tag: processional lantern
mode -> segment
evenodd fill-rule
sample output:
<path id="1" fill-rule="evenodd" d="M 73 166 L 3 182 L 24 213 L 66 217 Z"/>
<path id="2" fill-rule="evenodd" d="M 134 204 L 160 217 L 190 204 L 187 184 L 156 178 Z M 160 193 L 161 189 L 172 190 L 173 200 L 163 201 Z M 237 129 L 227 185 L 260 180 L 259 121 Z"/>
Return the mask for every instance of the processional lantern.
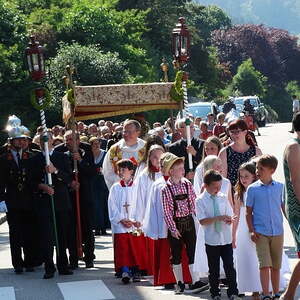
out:
<path id="1" fill-rule="evenodd" d="M 176 25 L 172 32 L 172 42 L 173 54 L 174 60 L 180 64 L 184 64 L 188 61 L 190 54 L 190 34 L 186 24 L 185 23 L 185 18 L 181 17 L 177 20 L 180 22 L 176 24 Z"/>
<path id="2" fill-rule="evenodd" d="M 44 47 L 41 46 L 38 41 L 35 40 L 35 36 L 30 36 L 30 41 L 27 48 L 26 47 L 25 53 L 27 58 L 28 68 L 31 76 L 34 81 L 39 81 L 44 78 L 45 74 L 44 51 Z"/>

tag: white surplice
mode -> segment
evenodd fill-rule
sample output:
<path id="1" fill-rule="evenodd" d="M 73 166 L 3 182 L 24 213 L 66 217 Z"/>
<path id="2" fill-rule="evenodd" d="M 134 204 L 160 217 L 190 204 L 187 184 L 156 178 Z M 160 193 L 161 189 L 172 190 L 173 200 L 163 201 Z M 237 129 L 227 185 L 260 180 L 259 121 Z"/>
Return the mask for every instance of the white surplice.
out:
<path id="1" fill-rule="evenodd" d="M 145 143 L 143 140 L 138 138 L 137 142 L 138 143 L 132 146 L 127 146 L 125 141 L 126 140 L 122 139 L 117 143 L 112 146 L 119 146 L 120 149 L 122 153 L 122 159 L 129 159 L 133 156 L 137 162 L 139 159 L 138 155 L 138 151 L 144 147 Z M 120 180 L 119 176 L 115 173 L 113 166 L 110 160 L 111 152 L 111 148 L 107 153 L 104 159 L 103 164 L 103 173 L 106 184 L 108 188 L 109 189 L 110 189 L 112 185 Z M 135 176 L 137 176 L 139 172 L 136 172 Z"/>
<path id="2" fill-rule="evenodd" d="M 151 201 L 152 194 L 150 193 L 153 183 L 162 176 L 162 172 L 158 172 L 154 173 L 155 175 L 155 180 L 152 180 L 149 176 L 148 168 L 146 168 L 141 172 L 143 173 L 139 174 L 135 181 L 136 181 L 137 187 L 137 198 L 136 209 L 137 213 L 136 216 L 136 220 L 144 224 L 144 220 L 146 208 L 148 206 L 148 202 Z"/>
<path id="3" fill-rule="evenodd" d="M 136 199 L 137 187 L 135 183 L 130 186 L 123 187 L 120 182 L 116 182 L 111 188 L 109 193 L 108 204 L 108 208 L 112 231 L 113 234 L 120 233 L 124 233 L 131 232 L 134 228 L 126 228 L 119 222 L 123 219 L 129 219 L 134 221 L 136 218 Z M 128 210 L 126 212 L 126 205 Z"/>
<path id="4" fill-rule="evenodd" d="M 149 237 L 156 240 L 163 238 L 167 238 L 167 234 L 168 230 L 165 222 L 164 217 L 162 202 L 162 197 L 161 192 L 166 184 L 166 179 L 162 176 L 154 182 L 149 192 L 149 200 L 146 208 L 143 227 L 144 234 Z"/>

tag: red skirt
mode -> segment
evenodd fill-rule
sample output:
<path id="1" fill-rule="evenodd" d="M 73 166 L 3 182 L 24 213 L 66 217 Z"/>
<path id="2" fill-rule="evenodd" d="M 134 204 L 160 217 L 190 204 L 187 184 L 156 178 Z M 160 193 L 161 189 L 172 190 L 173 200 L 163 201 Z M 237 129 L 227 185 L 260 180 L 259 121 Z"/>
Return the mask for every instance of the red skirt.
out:
<path id="1" fill-rule="evenodd" d="M 171 263 L 170 262 L 171 252 L 169 244 L 168 239 L 159 239 L 154 242 L 154 286 L 161 285 L 170 284 L 176 282 L 173 272 Z M 183 278 L 185 283 L 191 283 L 192 281 L 191 276 L 189 270 L 188 259 L 185 247 L 183 247 L 182 254 L 182 260 Z"/>
<path id="2" fill-rule="evenodd" d="M 139 267 L 139 269 L 144 270 L 147 265 L 147 257 L 143 254 L 147 253 L 145 243 L 145 238 L 143 235 L 138 237 L 133 235 L 129 233 L 120 233 L 118 234 L 114 234 L 114 255 L 115 271 L 118 272 L 121 268 L 125 266 L 130 267 Z"/>

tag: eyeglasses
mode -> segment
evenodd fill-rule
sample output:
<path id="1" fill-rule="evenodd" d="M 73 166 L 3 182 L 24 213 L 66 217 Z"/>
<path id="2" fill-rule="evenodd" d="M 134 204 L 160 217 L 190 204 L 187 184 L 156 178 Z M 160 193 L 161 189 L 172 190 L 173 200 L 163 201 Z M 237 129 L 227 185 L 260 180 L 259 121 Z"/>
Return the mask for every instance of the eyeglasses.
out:
<path id="1" fill-rule="evenodd" d="M 235 130 L 229 130 L 229 133 L 235 135 L 239 134 L 239 133 L 244 131 L 245 130 L 237 129 Z"/>

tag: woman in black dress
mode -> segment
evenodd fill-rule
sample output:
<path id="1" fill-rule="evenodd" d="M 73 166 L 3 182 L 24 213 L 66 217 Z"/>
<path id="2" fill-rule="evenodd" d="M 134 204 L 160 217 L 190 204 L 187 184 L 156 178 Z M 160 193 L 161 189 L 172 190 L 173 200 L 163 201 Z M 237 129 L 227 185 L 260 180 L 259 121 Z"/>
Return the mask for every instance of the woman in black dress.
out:
<path id="1" fill-rule="evenodd" d="M 107 201 L 109 192 L 105 182 L 104 177 L 102 173 L 102 166 L 104 158 L 107 152 L 99 148 L 101 147 L 100 142 L 97 137 L 93 137 L 88 141 L 90 142 L 95 164 L 97 168 L 97 175 L 92 178 L 93 197 L 94 207 L 94 225 L 95 235 L 106 235 L 106 229 L 110 228 L 110 224 L 108 214 L 108 206 Z"/>

